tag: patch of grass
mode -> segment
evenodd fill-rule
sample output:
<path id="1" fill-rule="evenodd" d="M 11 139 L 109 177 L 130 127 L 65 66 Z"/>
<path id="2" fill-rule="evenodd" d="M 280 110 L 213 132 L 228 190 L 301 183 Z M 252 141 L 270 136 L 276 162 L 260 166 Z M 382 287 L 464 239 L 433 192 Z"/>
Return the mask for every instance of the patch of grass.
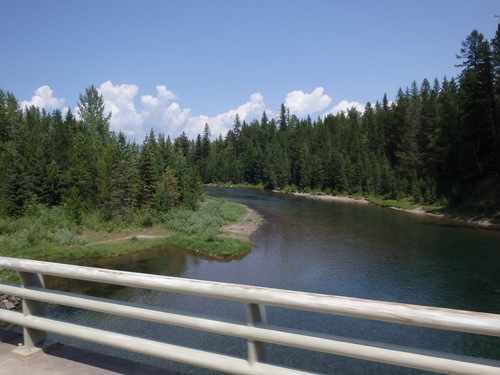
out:
<path id="1" fill-rule="evenodd" d="M 0 226 L 2 233 L 0 240 L 1 248 L 1 255 L 8 256 L 19 256 L 23 257 L 44 256 L 48 249 L 55 247 L 63 247 L 69 245 L 80 244 L 85 243 L 85 238 L 78 234 L 76 225 L 67 218 L 63 208 L 59 207 L 48 208 L 40 205 L 32 207 L 31 212 L 20 218 L 2 218 L 0 221 Z"/>
<path id="2" fill-rule="evenodd" d="M 20 281 L 19 277 L 16 271 L 3 269 L 1 270 L 0 271 L 0 281 L 11 283 L 16 283 L 17 285 Z"/>
<path id="3" fill-rule="evenodd" d="M 387 199 L 379 197 L 367 197 L 366 199 L 371 203 L 379 206 L 386 207 L 393 207 L 410 210 L 419 207 L 418 205 L 413 204 L 408 201 L 404 200 L 399 200 Z"/>
<path id="4" fill-rule="evenodd" d="M 251 250 L 252 244 L 248 242 L 237 239 L 219 236 L 215 235 L 211 235 L 204 237 L 195 236 L 184 233 L 179 233 L 173 236 L 167 237 L 164 241 L 165 244 L 189 250 L 194 250 L 195 252 L 204 254 L 210 257 L 221 258 L 234 258 L 240 257 L 247 253 Z"/>
<path id="5" fill-rule="evenodd" d="M 130 253 L 142 250 L 146 247 L 151 247 L 163 243 L 163 238 L 143 239 L 133 235 L 129 241 L 98 243 L 91 243 L 84 245 L 73 246 L 67 249 L 64 257 L 73 260 L 94 257 L 112 257 Z"/>
<path id="6" fill-rule="evenodd" d="M 49 208 L 41 205 L 31 207 L 31 212 L 22 217 L 16 218 L 4 217 L 0 219 L 0 255 L 14 257 L 55 261 L 73 260 L 88 257 L 109 257 L 139 250 L 143 248 L 161 243 L 161 239 L 140 239 L 136 237 L 136 241 L 122 241 L 118 243 L 97 244 L 94 242 L 117 239 L 126 235 L 120 234 L 124 229 L 124 223 L 118 221 L 102 222 L 99 213 L 89 213 L 83 216 L 82 225 L 78 226 L 67 216 L 63 207 L 55 207 Z M 94 243 L 91 243 L 85 234 L 86 231 Z M 127 224 L 133 226 L 133 222 Z M 154 236 L 160 233 L 153 233 Z M 163 228 L 161 232 L 166 232 Z"/>

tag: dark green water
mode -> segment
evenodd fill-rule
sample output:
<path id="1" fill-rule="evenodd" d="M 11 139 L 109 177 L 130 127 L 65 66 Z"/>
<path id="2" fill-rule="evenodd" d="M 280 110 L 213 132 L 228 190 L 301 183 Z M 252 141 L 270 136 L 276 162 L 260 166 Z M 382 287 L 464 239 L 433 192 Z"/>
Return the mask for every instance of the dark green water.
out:
<path id="1" fill-rule="evenodd" d="M 500 232 L 463 225 L 449 221 L 421 216 L 355 203 L 321 201 L 254 190 L 215 188 L 206 190 L 209 194 L 247 205 L 260 213 L 267 221 L 251 239 L 256 244 L 251 253 L 242 259 L 225 262 L 196 258 L 173 248 L 157 248 L 118 259 L 96 261 L 89 265 L 190 278 L 237 283 L 396 302 L 496 313 L 500 313 L 500 276 Z M 364 339 L 490 358 L 500 360 L 500 339 L 355 319 L 267 308 L 269 323 Z M 154 324 L 112 317 L 58 306 L 49 312 L 59 318 L 122 332 L 124 325 L 131 334 L 212 350 L 217 347 L 221 352 L 245 357 L 246 341 L 170 327 L 159 327 Z M 244 306 L 240 304 L 166 293 L 114 287 L 103 289 L 87 284 L 79 283 L 69 286 L 91 294 L 208 314 L 220 315 L 245 320 Z M 330 374 L 421 374 L 425 372 L 269 345 L 266 352 L 268 361 Z M 186 373 L 209 375 L 209 371 L 134 355 L 134 359 Z M 96 350 L 92 345 L 60 338 L 64 342 Z M 131 358 L 130 354 L 109 349 L 110 353 Z"/>

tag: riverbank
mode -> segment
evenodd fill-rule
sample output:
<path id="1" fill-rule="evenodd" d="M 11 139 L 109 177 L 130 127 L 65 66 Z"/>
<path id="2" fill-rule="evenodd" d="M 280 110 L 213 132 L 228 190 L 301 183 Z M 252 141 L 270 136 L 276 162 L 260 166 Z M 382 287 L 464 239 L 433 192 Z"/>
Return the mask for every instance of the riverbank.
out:
<path id="1" fill-rule="evenodd" d="M 155 246 L 170 245 L 205 256 L 225 260 L 243 256 L 249 252 L 253 245 L 250 241 L 250 237 L 264 220 L 256 212 L 245 206 L 213 198 L 207 197 L 197 211 L 177 211 L 165 216 L 159 221 L 146 226 L 117 227 L 110 230 L 94 230 L 87 228 L 61 229 L 52 227 L 49 223 L 61 222 L 54 220 L 37 221 L 33 217 L 31 227 L 36 227 L 36 236 L 31 235 L 32 241 L 26 241 L 26 230 L 28 218 L 22 218 L 22 224 L 12 220 L 8 222 L 10 231 L 0 237 L 1 251 L 2 256 L 70 263 L 86 258 L 109 258 L 140 251 Z M 18 278 L 14 272 L 0 271 L 0 279 L 4 281 L 17 282 Z M 48 211 L 46 214 L 51 218 L 55 215 Z M 59 235 L 62 231 L 65 236 Z"/>
<path id="2" fill-rule="evenodd" d="M 482 216 L 470 218 L 458 217 L 454 217 L 443 213 L 426 211 L 424 207 L 419 206 L 413 207 L 399 207 L 396 205 L 391 205 L 392 201 L 377 199 L 368 199 L 361 197 L 340 196 L 336 195 L 316 194 L 301 192 L 293 192 L 292 194 L 296 196 L 306 197 L 307 198 L 328 201 L 336 201 L 351 202 L 363 204 L 369 204 L 417 215 L 422 215 L 450 220 L 491 229 L 500 230 L 500 224 L 492 223 L 489 219 Z"/>
<path id="3" fill-rule="evenodd" d="M 263 223 L 263 218 L 255 210 L 243 205 L 237 204 L 244 209 L 244 213 L 237 221 L 223 225 L 220 230 L 219 236 L 229 238 L 240 240 L 246 242 L 250 242 L 250 237 L 259 227 Z M 150 228 L 146 230 L 128 231 L 126 236 L 119 234 L 100 234 L 95 236 L 94 245 L 110 244 L 127 241 L 141 241 L 147 246 L 149 240 L 154 240 L 162 239 L 168 242 L 167 238 L 176 234 L 162 228 Z M 201 249 L 195 249 L 198 254 L 205 254 Z M 156 245 L 156 241 L 151 243 Z"/>
<path id="4" fill-rule="evenodd" d="M 263 221 L 262 217 L 253 210 L 243 205 L 219 200 L 226 209 L 225 214 L 222 209 L 219 214 L 211 214 L 204 218 L 204 215 L 197 215 L 196 219 L 203 222 L 212 227 L 201 231 L 196 228 L 196 233 L 191 233 L 190 228 L 185 228 L 184 231 L 164 239 L 164 243 L 193 253 L 200 256 L 225 261 L 235 259 L 240 259 L 250 252 L 254 245 L 250 242 L 250 237 L 257 229 Z M 225 221 L 220 226 L 216 221 L 222 219 Z M 230 207 L 230 212 L 226 210 Z"/>
<path id="5" fill-rule="evenodd" d="M 158 224 L 150 228 L 143 228 L 134 230 L 128 229 L 119 233 L 87 233 L 86 237 L 89 242 L 87 246 L 122 244 L 130 241 L 141 244 L 144 248 L 156 245 L 163 243 L 180 247 L 201 255 L 206 255 L 223 259 L 226 255 L 217 253 L 213 248 L 214 242 L 229 248 L 224 252 L 232 254 L 228 256 L 238 256 L 249 251 L 251 247 L 250 236 L 256 231 L 264 219 L 254 210 L 241 204 L 219 201 L 212 201 L 205 203 L 213 207 L 202 206 L 199 210 L 190 214 L 185 213 L 182 217 L 174 220 L 179 222 L 172 227 L 178 226 L 177 230 L 166 229 L 164 225 Z M 240 250 L 231 251 L 231 242 L 235 248 L 245 248 L 244 252 Z M 223 238 L 237 240 L 235 241 L 220 241 L 217 236 Z M 140 251 L 140 248 L 133 251 Z"/>
<path id="6" fill-rule="evenodd" d="M 207 196 L 205 200 L 196 211 L 184 211 L 182 215 L 173 217 L 164 221 L 163 225 L 177 233 L 163 240 L 165 244 L 187 250 L 213 258 L 226 260 L 243 256 L 249 252 L 253 245 L 249 240 L 252 230 L 247 228 L 254 227 L 255 223 L 247 217 L 248 208 L 242 205 L 227 201 L 218 198 Z M 229 229 L 235 224 L 231 234 Z"/>

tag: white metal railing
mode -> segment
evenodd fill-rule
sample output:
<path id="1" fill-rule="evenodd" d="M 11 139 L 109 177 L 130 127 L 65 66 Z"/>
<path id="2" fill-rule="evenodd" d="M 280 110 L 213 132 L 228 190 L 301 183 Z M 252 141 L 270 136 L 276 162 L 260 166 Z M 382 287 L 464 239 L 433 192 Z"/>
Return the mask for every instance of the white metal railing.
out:
<path id="1" fill-rule="evenodd" d="M 23 297 L 23 312 L 0 310 L 0 320 L 21 326 L 24 330 L 24 349 L 29 350 L 43 345 L 49 332 L 135 352 L 206 368 L 236 374 L 311 374 L 306 371 L 286 368 L 264 362 L 265 355 L 264 344 L 269 343 L 424 370 L 452 374 L 500 374 L 500 361 L 451 354 L 291 329 L 266 324 L 265 306 L 272 306 L 439 329 L 500 337 L 500 315 L 385 302 L 233 284 L 187 279 L 71 265 L 13 258 L 0 257 L 0 268 L 15 270 L 20 274 L 21 285 L 0 282 L 0 292 Z M 245 359 L 136 337 L 47 318 L 44 313 L 46 303 L 63 305 L 110 314 L 199 330 L 246 339 L 248 343 L 248 355 Z M 172 311 L 150 306 L 53 290 L 44 288 L 42 274 L 89 281 L 237 301 L 246 305 L 247 322 L 220 319 L 189 313 Z"/>

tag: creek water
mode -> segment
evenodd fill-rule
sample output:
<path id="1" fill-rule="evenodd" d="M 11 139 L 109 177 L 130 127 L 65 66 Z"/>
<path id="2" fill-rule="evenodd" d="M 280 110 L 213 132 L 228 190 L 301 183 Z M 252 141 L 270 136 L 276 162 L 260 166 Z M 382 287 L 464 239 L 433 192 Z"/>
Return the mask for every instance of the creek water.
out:
<path id="1" fill-rule="evenodd" d="M 219 261 L 193 256 L 175 248 L 158 247 L 119 258 L 94 260 L 86 265 L 197 279 L 245 284 L 326 294 L 493 313 L 500 313 L 500 232 L 461 224 L 447 220 L 411 214 L 353 202 L 323 201 L 250 189 L 210 188 L 205 193 L 251 207 L 264 217 L 265 222 L 251 238 L 255 245 L 249 254 L 239 260 Z M 350 337 L 482 357 L 500 360 L 500 339 L 496 338 L 378 322 L 267 307 L 268 323 Z M 65 307 L 51 307 L 48 314 L 61 319 L 120 332 L 126 326 L 126 332 L 135 335 L 225 353 L 242 357 L 246 356 L 246 342 L 242 340 L 116 317 Z M 219 301 L 203 298 L 129 288 L 48 279 L 48 284 L 62 284 L 64 288 L 98 296 L 245 320 L 244 306 L 240 303 Z M 422 374 L 426 372 L 329 355 L 268 345 L 266 349 L 266 361 L 329 374 Z M 133 359 L 187 374 L 211 374 L 215 372 L 124 352 L 56 336 L 59 341 L 89 349 Z"/>

